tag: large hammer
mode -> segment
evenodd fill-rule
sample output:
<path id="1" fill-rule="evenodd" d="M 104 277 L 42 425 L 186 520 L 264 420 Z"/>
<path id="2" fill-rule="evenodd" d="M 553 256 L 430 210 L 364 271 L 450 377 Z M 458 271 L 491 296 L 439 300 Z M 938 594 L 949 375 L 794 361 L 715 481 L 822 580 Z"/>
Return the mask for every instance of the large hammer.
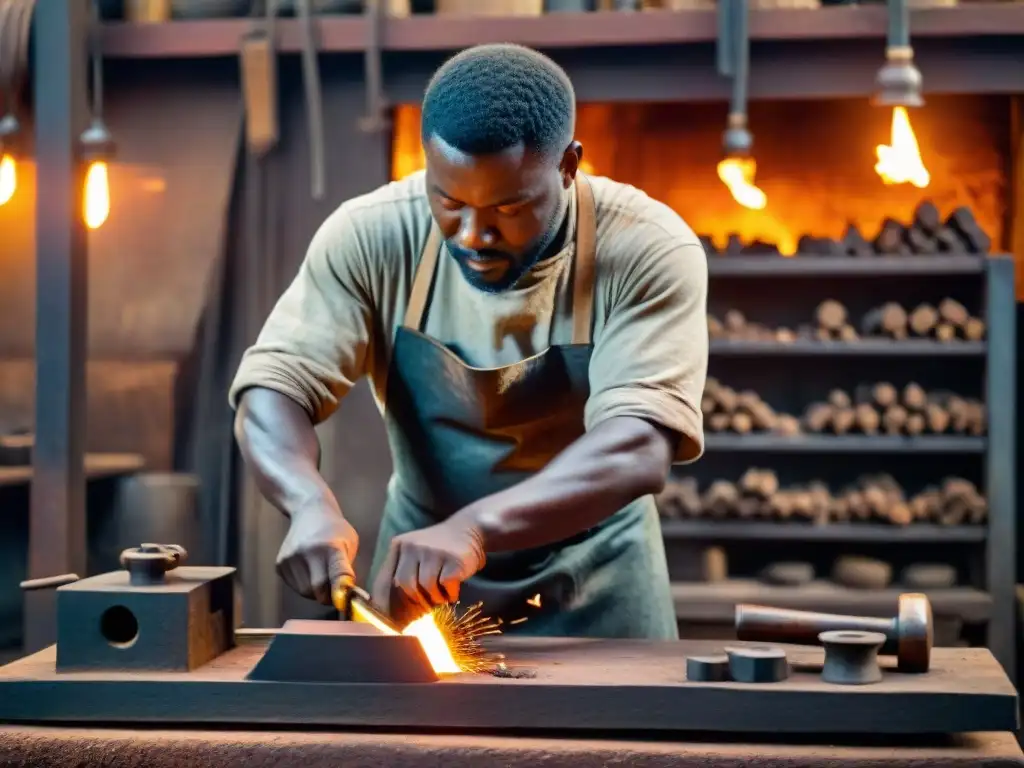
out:
<path id="1" fill-rule="evenodd" d="M 744 604 L 736 605 L 735 626 L 738 639 L 746 641 L 788 643 L 806 645 L 819 645 L 819 633 L 838 630 L 878 632 L 887 637 L 880 653 L 897 655 L 899 671 L 911 673 L 928 672 L 933 641 L 933 620 L 930 602 L 924 594 L 908 593 L 899 596 L 898 616 L 890 619 L 839 615 Z"/>

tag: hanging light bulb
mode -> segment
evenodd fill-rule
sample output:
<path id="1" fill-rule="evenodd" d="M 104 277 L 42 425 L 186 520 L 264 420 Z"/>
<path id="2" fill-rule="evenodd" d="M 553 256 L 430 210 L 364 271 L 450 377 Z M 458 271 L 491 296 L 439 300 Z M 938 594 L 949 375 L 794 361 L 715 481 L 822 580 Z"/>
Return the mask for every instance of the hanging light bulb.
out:
<path id="1" fill-rule="evenodd" d="M 17 177 L 16 158 L 12 144 L 14 136 L 18 133 L 20 127 L 16 118 L 12 112 L 8 112 L 0 121 L 0 207 L 12 199 L 17 189 Z"/>
<path id="2" fill-rule="evenodd" d="M 92 124 L 82 135 L 83 158 L 87 164 L 83 200 L 83 217 L 87 228 L 95 230 L 102 226 L 110 215 L 110 202 L 109 179 L 107 160 L 113 153 L 113 140 L 102 119 L 94 119 Z"/>
<path id="3" fill-rule="evenodd" d="M 94 1 L 93 9 L 91 49 L 92 81 L 92 121 L 80 138 L 82 160 L 86 165 L 83 195 L 83 219 L 88 229 L 96 230 L 108 220 L 111 208 L 108 162 L 114 155 L 115 149 L 113 138 L 102 117 L 103 101 L 102 59 L 98 36 L 100 30 L 98 6 Z"/>

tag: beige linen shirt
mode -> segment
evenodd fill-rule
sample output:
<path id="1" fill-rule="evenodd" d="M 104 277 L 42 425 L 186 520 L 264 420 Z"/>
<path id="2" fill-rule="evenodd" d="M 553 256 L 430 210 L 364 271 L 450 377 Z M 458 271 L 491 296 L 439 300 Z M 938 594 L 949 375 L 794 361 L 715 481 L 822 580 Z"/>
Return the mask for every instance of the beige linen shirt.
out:
<path id="1" fill-rule="evenodd" d="M 246 388 L 261 387 L 278 391 L 299 403 L 317 424 L 331 415 L 356 381 L 369 375 L 377 403 L 383 412 L 387 374 L 395 331 L 402 324 L 414 274 L 432 222 L 422 171 L 344 203 L 319 227 L 296 277 L 274 307 L 254 345 L 246 351 L 229 393 L 232 408 Z M 595 197 L 597 230 L 592 357 L 589 370 L 590 392 L 584 415 L 586 430 L 612 417 L 629 416 L 650 420 L 682 435 L 676 462 L 690 462 L 702 455 L 704 442 L 700 403 L 705 383 L 708 356 L 706 256 L 696 235 L 674 211 L 635 188 L 603 177 L 589 177 Z M 576 246 L 571 236 L 560 253 L 536 265 L 515 288 L 497 295 L 480 291 L 467 284 L 454 260 L 442 253 L 422 330 L 457 353 L 470 367 L 489 368 L 510 364 L 571 340 L 571 265 Z"/>

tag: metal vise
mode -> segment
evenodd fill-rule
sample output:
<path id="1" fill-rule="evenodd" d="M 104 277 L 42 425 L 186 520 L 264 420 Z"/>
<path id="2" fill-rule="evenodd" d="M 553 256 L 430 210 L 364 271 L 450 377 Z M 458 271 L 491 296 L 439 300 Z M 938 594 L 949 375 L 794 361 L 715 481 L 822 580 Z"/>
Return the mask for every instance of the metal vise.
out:
<path id="1" fill-rule="evenodd" d="M 899 596 L 898 615 L 890 619 L 839 615 L 744 604 L 736 605 L 735 626 L 738 640 L 815 645 L 820 644 L 819 635 L 823 632 L 844 630 L 882 633 L 886 639 L 880 653 L 897 655 L 899 671 L 911 673 L 928 672 L 933 641 L 933 618 L 930 602 L 924 594 L 908 593 Z"/>
<path id="2" fill-rule="evenodd" d="M 57 672 L 107 669 L 188 671 L 205 664 L 233 646 L 236 621 L 234 568 L 184 566 L 188 553 L 178 545 L 144 544 L 123 551 L 119 559 L 124 569 L 83 579 L 71 574 L 23 582 L 22 590 L 57 588 Z"/>

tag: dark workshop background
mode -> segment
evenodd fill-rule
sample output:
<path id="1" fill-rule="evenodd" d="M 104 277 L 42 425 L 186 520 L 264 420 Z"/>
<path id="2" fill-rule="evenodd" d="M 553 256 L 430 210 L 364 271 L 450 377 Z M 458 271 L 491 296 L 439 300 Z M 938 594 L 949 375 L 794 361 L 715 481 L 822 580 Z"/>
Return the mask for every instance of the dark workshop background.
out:
<path id="1" fill-rule="evenodd" d="M 242 351 L 251 343 L 277 297 L 293 277 L 314 230 L 339 203 L 419 167 L 417 101 L 429 74 L 445 58 L 444 47 L 390 55 L 386 60 L 390 126 L 383 131 L 366 130 L 367 90 L 362 53 L 325 54 L 320 60 L 326 181 L 322 199 L 311 196 L 311 144 L 302 73 L 296 56 L 283 57 L 280 69 L 280 142 L 266 160 L 256 162 L 245 151 L 237 60 L 229 55 L 200 59 L 133 56 L 123 37 L 121 55 L 105 62 L 105 116 L 119 147 L 111 172 L 112 215 L 102 228 L 90 234 L 88 409 L 90 573 L 115 568 L 117 551 L 144 536 L 174 537 L 192 553 L 194 562 L 234 564 L 242 568 L 246 624 L 263 627 L 318 610 L 284 590 L 272 568 L 286 523 L 246 482 L 233 441 L 226 392 Z M 727 114 L 726 89 L 715 77 L 711 39 L 684 48 L 633 51 L 626 72 L 621 53 L 570 48 L 552 51 L 576 81 L 581 100 L 580 130 L 591 169 L 638 186 L 675 207 L 694 227 L 724 248 L 730 234 L 775 244 L 809 234 L 838 240 L 851 220 L 871 239 L 887 217 L 909 225 L 920 201 L 932 198 L 944 213 L 965 204 L 993 240 L 992 251 L 1024 257 L 1024 156 L 1021 152 L 1020 94 L 1024 88 L 974 88 L 986 78 L 955 57 L 944 60 L 937 42 L 924 47 L 925 75 L 950 86 L 911 117 L 933 180 L 927 189 L 882 186 L 873 170 L 873 146 L 888 139 L 889 112 L 871 107 L 868 96 L 882 48 L 827 44 L 791 81 L 781 64 L 771 65 L 749 109 L 759 162 L 758 181 L 769 196 L 771 216 L 755 216 L 737 206 L 714 174 Z M 33 166 L 22 163 L 18 192 L 0 215 L 0 433 L 32 430 L 35 286 Z M 365 384 L 359 385 L 320 432 L 324 473 L 364 538 L 358 569 L 365 574 L 391 464 L 379 416 Z M 0 471 L 0 650 L 20 644 L 21 600 L 16 583 L 25 576 L 29 474 Z M 712 376 L 756 364 L 764 371 L 746 385 L 767 396 L 798 374 L 802 392 L 814 393 L 879 374 L 896 359 L 869 360 L 771 355 L 755 360 L 711 358 Z M 734 303 L 751 317 L 800 312 L 807 317 L 842 281 L 805 279 L 791 283 L 755 281 L 744 289 L 712 280 L 712 308 Z M 816 460 L 825 479 L 849 469 L 843 454 L 750 453 L 724 442 L 693 470 L 706 483 L 718 473 L 735 481 L 744 466 L 771 466 L 783 477 L 807 481 Z M 853 293 L 848 305 L 862 309 L 888 299 L 938 300 L 965 290 L 955 278 L 877 276 Z M 903 452 L 896 463 L 918 486 L 958 473 L 981 485 L 983 457 Z M 950 354 L 928 361 L 921 375 L 938 387 L 943 379 L 966 380 L 970 364 L 983 371 L 984 353 L 968 363 Z M 758 557 L 781 561 L 812 558 L 798 541 L 782 539 L 758 542 Z M 680 615 L 692 632 L 723 632 L 721 604 L 704 621 Z M 884 471 L 889 459 L 863 450 L 849 465 Z M 682 574 L 693 551 L 676 540 L 670 545 Z M 943 544 L 930 557 L 961 563 L 959 550 Z M 1020 381 L 1021 304 L 1017 303 L 1016 365 Z M 889 534 L 884 545 L 901 553 L 905 544 Z M 1024 275 L 1017 269 L 1017 297 L 1024 300 Z M 1015 434 L 1020 435 L 1021 403 L 1018 389 Z M 821 552 L 838 551 L 833 544 L 812 543 Z M 1020 553 L 1020 540 L 1005 545 Z"/>

